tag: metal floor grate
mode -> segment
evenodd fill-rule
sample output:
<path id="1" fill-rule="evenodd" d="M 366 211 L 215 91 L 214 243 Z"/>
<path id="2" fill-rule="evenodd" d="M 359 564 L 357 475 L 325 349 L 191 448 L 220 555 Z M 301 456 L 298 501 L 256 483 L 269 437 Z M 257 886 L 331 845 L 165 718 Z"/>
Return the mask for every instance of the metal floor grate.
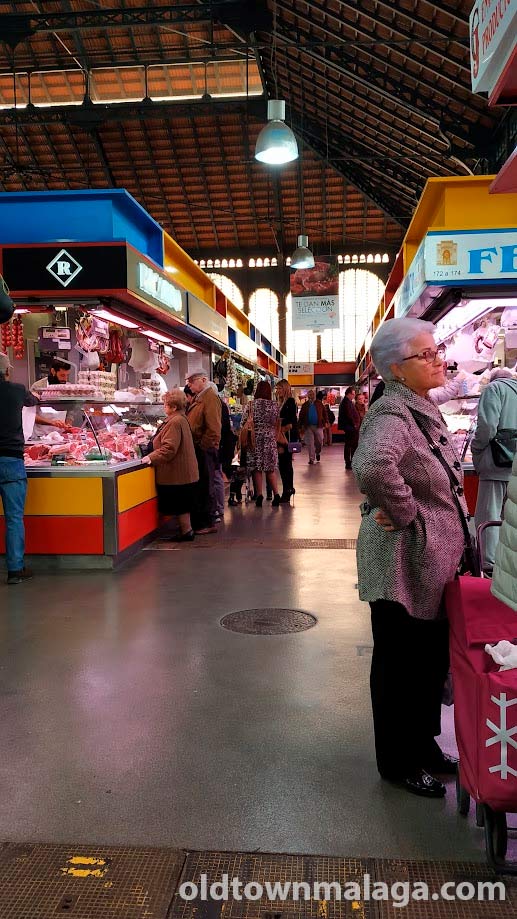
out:
<path id="1" fill-rule="evenodd" d="M 376 882 L 385 882 L 390 886 L 395 882 L 419 881 L 428 884 L 430 896 L 440 890 L 443 884 L 453 881 L 457 884 L 464 882 L 476 883 L 496 880 L 484 864 L 441 862 L 414 862 L 395 860 L 354 859 L 296 855 L 214 853 L 188 853 L 180 883 L 191 882 L 199 886 L 202 875 L 207 875 L 208 886 L 214 881 L 221 881 L 226 873 L 230 880 L 236 876 L 242 883 L 257 882 L 264 886 L 266 881 L 286 883 L 290 881 L 307 882 L 311 888 L 314 883 L 337 881 L 343 890 L 351 881 L 364 890 L 364 876 L 369 875 L 371 891 Z M 221 919 L 265 919 L 383 919 L 465 919 L 514 919 L 517 911 L 517 884 L 506 881 L 506 899 L 502 902 L 478 902 L 434 900 L 410 902 L 404 909 L 393 902 L 384 902 L 365 898 L 358 900 L 269 900 L 266 895 L 257 901 L 231 899 L 227 902 L 194 900 L 186 903 L 176 892 L 169 919 Z"/>
<path id="2" fill-rule="evenodd" d="M 486 865 L 468 863 L 365 859 L 259 853 L 185 852 L 167 849 L 48 845 L 18 845 L 7 843 L 0 847 L 0 919 L 58 919 L 65 915 L 75 919 L 245 919 L 401 919 L 506 919 L 513 919 L 517 913 L 517 880 L 505 879 L 506 897 L 504 901 L 448 901 L 432 898 L 427 901 L 411 901 L 404 907 L 364 896 L 366 875 L 370 880 L 370 891 L 379 881 L 389 885 L 419 882 L 427 884 L 431 895 L 451 881 L 455 884 L 484 882 L 496 880 Z M 289 890 L 285 899 L 269 899 L 265 884 L 302 882 L 309 886 L 308 894 L 314 893 L 314 884 L 337 882 L 344 891 L 349 884 L 357 884 L 362 896 L 357 899 L 336 898 L 335 892 L 326 899 L 295 898 Z M 228 875 L 230 895 L 228 901 L 198 896 L 188 900 L 180 895 L 182 884 L 194 884 L 201 890 L 204 874 L 208 889 Z M 231 897 L 231 878 L 237 878 L 242 886 L 251 883 L 264 887 L 260 900 Z"/>
<path id="3" fill-rule="evenodd" d="M 311 539 L 268 537 L 227 537 L 221 534 L 208 537 L 197 537 L 193 543 L 180 544 L 169 542 L 154 541 L 145 547 L 144 551 L 173 551 L 198 549 L 237 548 L 247 548 L 282 549 L 286 550 L 297 549 L 318 549 L 355 550 L 357 545 L 357 539 Z"/>
<path id="4" fill-rule="evenodd" d="M 7 843 L 0 847 L 0 919 L 58 919 L 69 915 L 73 919 L 165 919 L 174 894 L 184 860 L 184 853 L 173 850 L 85 846 L 43 845 L 22 846 Z"/>

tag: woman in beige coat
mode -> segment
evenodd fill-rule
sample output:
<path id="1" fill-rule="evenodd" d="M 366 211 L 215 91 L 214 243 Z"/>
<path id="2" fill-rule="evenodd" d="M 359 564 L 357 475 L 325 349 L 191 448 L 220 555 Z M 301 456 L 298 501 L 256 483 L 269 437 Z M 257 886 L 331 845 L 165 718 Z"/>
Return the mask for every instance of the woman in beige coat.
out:
<path id="1" fill-rule="evenodd" d="M 178 517 L 181 534 L 173 539 L 181 542 L 194 540 L 194 534 L 192 529 L 190 515 L 196 504 L 199 473 L 190 425 L 185 417 L 186 397 L 181 389 L 174 389 L 163 396 L 167 419 L 158 430 L 154 439 L 152 452 L 141 460 L 143 464 L 152 465 L 155 469 L 159 511 L 164 518 Z"/>

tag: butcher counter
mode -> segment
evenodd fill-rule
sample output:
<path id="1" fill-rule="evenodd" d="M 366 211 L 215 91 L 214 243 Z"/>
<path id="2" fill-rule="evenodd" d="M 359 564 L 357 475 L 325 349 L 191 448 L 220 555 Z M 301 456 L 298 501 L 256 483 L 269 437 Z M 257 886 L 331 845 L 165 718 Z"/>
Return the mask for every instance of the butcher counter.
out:
<path id="1" fill-rule="evenodd" d="M 25 509 L 26 555 L 27 564 L 38 569 L 110 569 L 116 567 L 138 552 L 152 537 L 158 526 L 158 511 L 154 471 L 136 459 L 113 465 L 91 464 L 87 466 L 56 466 L 27 468 L 28 490 Z M 0 500 L 0 552 L 5 552 L 5 529 L 2 505 Z"/>

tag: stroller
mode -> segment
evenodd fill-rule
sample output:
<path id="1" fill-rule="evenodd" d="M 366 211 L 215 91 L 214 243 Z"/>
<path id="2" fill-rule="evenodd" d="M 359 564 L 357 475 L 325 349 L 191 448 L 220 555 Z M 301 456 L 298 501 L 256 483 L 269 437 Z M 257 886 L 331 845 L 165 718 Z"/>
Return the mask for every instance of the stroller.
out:
<path id="1" fill-rule="evenodd" d="M 242 492 L 245 486 L 244 502 L 246 505 L 252 502 L 253 498 L 253 483 L 251 475 L 247 470 L 245 448 L 239 448 L 232 463 L 231 469 L 230 484 L 230 493 L 228 503 L 229 506 L 236 506 L 242 503 L 243 499 Z"/>
<path id="2" fill-rule="evenodd" d="M 450 627 L 451 664 L 454 688 L 456 734 L 460 758 L 457 780 L 457 807 L 462 816 L 468 815 L 472 798 L 476 803 L 476 821 L 478 826 L 484 827 L 487 859 L 494 871 L 503 874 L 517 875 L 517 862 L 507 861 L 508 831 L 506 814 L 517 813 L 517 669 L 502 671 L 485 650 L 485 644 L 493 644 L 504 639 L 515 643 L 517 636 L 517 613 L 490 594 L 490 579 L 465 576 L 447 585 L 445 598 Z M 484 528 L 496 524 L 483 524 L 478 531 L 478 547 Z"/>

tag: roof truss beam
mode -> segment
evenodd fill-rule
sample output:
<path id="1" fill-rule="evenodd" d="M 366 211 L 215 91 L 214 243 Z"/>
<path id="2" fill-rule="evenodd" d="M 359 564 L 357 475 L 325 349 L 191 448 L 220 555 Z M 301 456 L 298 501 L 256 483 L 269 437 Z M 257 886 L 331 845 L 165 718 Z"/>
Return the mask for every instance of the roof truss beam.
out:
<path id="1" fill-rule="evenodd" d="M 80 11 L 13 13 L 0 13 L 0 39 L 13 47 L 38 32 L 75 32 L 79 30 L 141 26 L 170 26 L 195 23 L 222 23 L 234 20 L 242 22 L 243 17 L 241 0 L 204 0 L 204 2 L 177 5 L 145 6 L 131 8 L 91 9 Z M 249 12 L 244 20 L 250 32 L 253 28 L 269 28 L 271 18 L 267 10 L 258 7 L 255 16 Z"/>

